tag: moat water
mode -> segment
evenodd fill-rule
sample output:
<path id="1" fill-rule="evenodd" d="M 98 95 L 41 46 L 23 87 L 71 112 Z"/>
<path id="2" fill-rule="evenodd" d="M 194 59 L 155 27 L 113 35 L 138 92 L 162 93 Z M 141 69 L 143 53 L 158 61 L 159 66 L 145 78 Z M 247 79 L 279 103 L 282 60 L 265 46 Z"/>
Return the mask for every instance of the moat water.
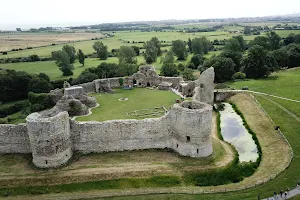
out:
<path id="1" fill-rule="evenodd" d="M 226 141 L 233 145 L 236 149 L 239 155 L 239 158 L 240 162 L 245 162 L 256 161 L 258 157 L 258 154 L 257 147 L 251 135 L 244 126 L 243 123 L 242 118 L 237 114 L 229 103 L 224 103 L 224 110 L 220 111 L 221 119 L 221 133 L 225 141 Z"/>

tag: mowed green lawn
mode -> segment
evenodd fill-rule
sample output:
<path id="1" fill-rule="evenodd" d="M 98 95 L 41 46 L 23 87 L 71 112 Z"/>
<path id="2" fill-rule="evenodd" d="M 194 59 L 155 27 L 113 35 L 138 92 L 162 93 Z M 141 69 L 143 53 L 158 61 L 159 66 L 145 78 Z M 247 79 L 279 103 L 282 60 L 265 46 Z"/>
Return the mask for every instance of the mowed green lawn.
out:
<path id="1" fill-rule="evenodd" d="M 92 94 L 97 100 L 100 106 L 92 109 L 92 114 L 88 116 L 81 117 L 77 117 L 76 120 L 81 121 L 103 121 L 117 119 L 142 119 L 132 116 L 128 116 L 127 113 L 135 110 L 146 109 L 150 109 L 155 107 L 159 107 L 163 106 L 168 109 L 174 104 L 176 99 L 180 99 L 179 96 L 170 91 L 164 91 L 155 89 L 151 90 L 146 88 L 134 88 L 133 90 L 129 90 L 117 89 L 115 94 Z M 128 98 L 128 101 L 119 101 L 120 98 Z"/>
<path id="2" fill-rule="evenodd" d="M 230 86 L 236 89 L 240 89 L 244 86 L 248 86 L 250 90 L 267 93 L 270 94 L 300 101 L 300 68 L 294 68 L 296 69 L 282 70 L 264 79 L 252 80 L 236 82 L 230 83 Z M 289 101 L 271 97 L 272 100 L 282 105 L 300 117 L 300 103 L 294 102 Z"/>
<path id="3" fill-rule="evenodd" d="M 100 60 L 97 58 L 89 58 L 85 60 L 85 64 L 84 68 L 77 60 L 74 65 L 75 69 L 73 70 L 74 74 L 71 76 L 62 76 L 62 73 L 57 66 L 54 61 L 32 62 L 13 63 L 5 64 L 0 64 L 0 68 L 6 69 L 10 69 L 18 71 L 25 71 L 32 74 L 36 74 L 43 73 L 47 74 L 50 78 L 51 80 L 55 80 L 73 78 L 77 78 L 84 69 L 91 67 L 96 67 L 102 63 L 103 62 L 113 63 L 117 63 L 119 62 L 117 57 L 111 57 L 106 60 Z M 163 57 L 158 57 L 156 62 L 155 62 L 150 65 L 154 66 L 157 71 L 158 75 L 160 73 L 160 69 L 162 65 L 161 62 L 161 58 Z M 220 51 L 213 51 L 204 56 L 209 59 L 211 56 L 220 54 L 222 52 Z M 141 55 L 142 56 L 137 56 L 137 61 L 139 65 L 144 64 L 145 60 L 143 56 Z M 188 58 L 184 61 L 176 61 L 175 63 L 177 64 L 181 62 L 181 63 L 185 64 L 191 59 L 192 55 L 193 54 L 189 54 Z"/>

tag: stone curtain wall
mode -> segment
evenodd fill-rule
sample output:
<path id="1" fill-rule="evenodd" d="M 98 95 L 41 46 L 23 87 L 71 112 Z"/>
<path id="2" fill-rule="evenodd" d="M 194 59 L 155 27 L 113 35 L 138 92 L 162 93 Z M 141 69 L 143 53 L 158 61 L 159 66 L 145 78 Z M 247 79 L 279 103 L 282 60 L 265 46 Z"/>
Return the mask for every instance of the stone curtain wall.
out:
<path id="1" fill-rule="evenodd" d="M 175 104 L 171 110 L 164 116 L 160 118 L 139 120 L 117 120 L 102 122 L 78 122 L 72 120 L 70 124 L 71 128 L 71 135 L 74 150 L 85 153 L 96 152 L 121 151 L 125 150 L 148 149 L 154 148 L 158 149 L 169 148 L 173 149 L 181 155 L 196 157 L 205 157 L 211 155 L 212 151 L 211 126 L 212 114 L 212 106 L 198 102 L 192 102 L 200 107 L 190 109 L 188 108 L 184 108 L 179 104 Z"/>
<path id="2" fill-rule="evenodd" d="M 0 154 L 13 153 L 30 153 L 31 151 L 30 147 L 30 143 L 28 134 L 26 124 L 15 125 L 7 124 L 3 124 L 5 125 L 0 125 Z"/>
<path id="3" fill-rule="evenodd" d="M 112 88 L 116 88 L 121 87 L 119 80 L 120 78 L 124 80 L 123 83 L 126 84 L 126 79 L 128 79 L 129 78 L 117 77 L 116 78 L 98 79 L 92 82 L 76 85 L 83 87 L 83 91 L 86 93 L 102 92 L 98 90 L 101 88 L 101 84 L 106 87 Z M 180 82 L 181 82 L 184 80 L 180 77 L 163 77 L 159 76 L 157 80 L 153 81 L 154 80 L 150 81 L 152 85 L 157 86 L 162 82 L 167 82 L 172 83 L 172 87 L 178 87 L 180 86 Z"/>
<path id="4" fill-rule="evenodd" d="M 160 118 L 139 120 L 117 120 L 102 122 L 81 122 L 71 121 L 71 128 L 73 145 L 75 150 L 85 153 L 96 152 L 121 151 L 126 150 L 146 149 L 155 148 L 159 149 L 166 148 L 170 148 L 170 142 L 168 117 L 165 116 Z"/>

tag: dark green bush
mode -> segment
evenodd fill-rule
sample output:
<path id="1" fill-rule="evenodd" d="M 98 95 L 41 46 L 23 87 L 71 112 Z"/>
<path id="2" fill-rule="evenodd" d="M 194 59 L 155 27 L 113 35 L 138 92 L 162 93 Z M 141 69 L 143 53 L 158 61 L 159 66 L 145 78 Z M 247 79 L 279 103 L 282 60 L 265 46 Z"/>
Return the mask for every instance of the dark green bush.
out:
<path id="1" fill-rule="evenodd" d="M 26 99 L 25 101 L 21 101 L 21 102 L 9 105 L 2 105 L 0 108 L 0 118 L 3 118 L 7 116 L 15 113 L 20 111 L 24 109 L 30 105 L 28 101 Z"/>
<path id="2" fill-rule="evenodd" d="M 31 111 L 34 112 L 40 111 L 51 107 L 54 105 L 51 102 L 51 100 L 49 94 L 45 93 L 35 94 L 37 93 L 29 92 L 28 95 L 28 99 L 31 105 Z"/>
<path id="3" fill-rule="evenodd" d="M 238 79 L 242 80 L 246 78 L 246 74 L 241 72 L 235 72 L 237 73 L 233 74 L 232 79 L 234 80 Z"/>

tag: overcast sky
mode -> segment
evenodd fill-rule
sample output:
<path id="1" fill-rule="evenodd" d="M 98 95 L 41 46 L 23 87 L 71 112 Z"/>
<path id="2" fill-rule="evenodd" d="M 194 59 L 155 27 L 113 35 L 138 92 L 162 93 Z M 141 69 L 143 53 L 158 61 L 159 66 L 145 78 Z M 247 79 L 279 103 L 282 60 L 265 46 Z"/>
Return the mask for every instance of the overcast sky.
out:
<path id="1" fill-rule="evenodd" d="M 0 29 L 14 29 L 17 27 L 25 28 L 45 26 L 59 26 L 78 25 L 111 22 L 138 21 L 173 19 L 204 19 L 208 18 L 249 17 L 290 14 L 300 12 L 300 0 L 208 0 L 115 0 L 26 0 L 1 0 L 0 23 Z"/>

